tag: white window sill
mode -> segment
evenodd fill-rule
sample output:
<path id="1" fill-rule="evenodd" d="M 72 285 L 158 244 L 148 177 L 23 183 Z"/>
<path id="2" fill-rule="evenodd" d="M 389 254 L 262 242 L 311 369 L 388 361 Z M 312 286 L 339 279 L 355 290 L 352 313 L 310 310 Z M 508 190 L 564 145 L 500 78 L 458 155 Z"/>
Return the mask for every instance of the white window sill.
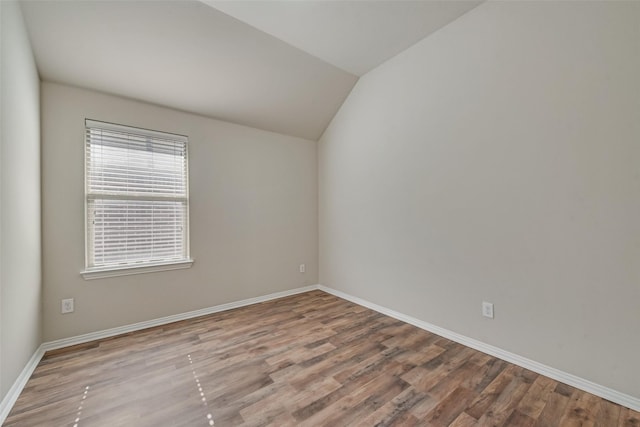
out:
<path id="1" fill-rule="evenodd" d="M 149 263 L 136 266 L 129 265 L 121 267 L 112 267 L 106 268 L 86 269 L 80 273 L 85 280 L 90 280 L 104 278 L 139 274 L 180 269 L 186 269 L 191 267 L 194 261 L 191 259 L 181 261 L 158 263 Z"/>

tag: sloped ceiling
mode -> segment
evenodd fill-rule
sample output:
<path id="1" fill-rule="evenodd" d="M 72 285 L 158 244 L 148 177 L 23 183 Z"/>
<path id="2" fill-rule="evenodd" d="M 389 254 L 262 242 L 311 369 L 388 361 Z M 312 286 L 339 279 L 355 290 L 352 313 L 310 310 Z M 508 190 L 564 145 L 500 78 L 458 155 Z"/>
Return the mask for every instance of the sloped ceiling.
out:
<path id="1" fill-rule="evenodd" d="M 222 0 L 201 0 L 230 15 L 350 73 L 360 76 L 482 3 L 477 0 L 394 0 L 346 1 L 309 0 L 303 1 L 279 0 L 262 1 L 258 0 L 226 1 Z"/>
<path id="2" fill-rule="evenodd" d="M 317 140 L 350 92 L 359 75 L 399 52 L 476 5 L 476 1 L 375 1 L 317 1 L 203 2 L 187 0 L 153 1 L 28 0 L 21 2 L 41 79 L 100 91 L 275 132 Z"/>

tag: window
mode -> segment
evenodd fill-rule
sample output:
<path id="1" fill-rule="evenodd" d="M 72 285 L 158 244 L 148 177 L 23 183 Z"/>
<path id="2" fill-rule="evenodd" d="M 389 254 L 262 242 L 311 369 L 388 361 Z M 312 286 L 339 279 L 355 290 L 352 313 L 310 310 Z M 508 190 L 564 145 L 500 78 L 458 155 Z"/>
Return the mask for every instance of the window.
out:
<path id="1" fill-rule="evenodd" d="M 189 232 L 188 221 L 189 213 L 187 137 L 91 120 L 86 119 L 85 143 L 86 262 L 83 276 L 87 279 L 170 269 L 191 267 L 192 261 L 189 257 Z"/>

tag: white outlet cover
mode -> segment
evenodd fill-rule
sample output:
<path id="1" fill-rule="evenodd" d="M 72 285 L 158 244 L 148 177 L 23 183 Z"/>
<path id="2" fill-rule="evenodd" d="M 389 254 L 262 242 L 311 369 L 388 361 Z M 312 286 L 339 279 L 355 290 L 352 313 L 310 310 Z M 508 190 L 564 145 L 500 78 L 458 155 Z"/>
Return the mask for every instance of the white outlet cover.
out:
<path id="1" fill-rule="evenodd" d="M 494 307 L 492 303 L 487 302 L 483 302 L 482 305 L 482 315 L 485 317 L 493 319 L 494 317 Z"/>
<path id="2" fill-rule="evenodd" d="M 63 299 L 61 302 L 61 313 L 63 314 L 72 313 L 74 310 L 74 300 L 75 299 L 72 298 L 68 299 Z"/>

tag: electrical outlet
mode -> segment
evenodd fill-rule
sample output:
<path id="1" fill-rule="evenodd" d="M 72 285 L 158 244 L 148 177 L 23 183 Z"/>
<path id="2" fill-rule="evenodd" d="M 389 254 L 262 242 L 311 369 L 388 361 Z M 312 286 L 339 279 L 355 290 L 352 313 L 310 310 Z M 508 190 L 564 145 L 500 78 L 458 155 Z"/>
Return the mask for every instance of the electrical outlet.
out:
<path id="1" fill-rule="evenodd" d="M 299 268 L 299 272 L 301 273 L 305 273 L 306 272 L 306 268 L 305 264 L 300 264 Z"/>
<path id="2" fill-rule="evenodd" d="M 494 317 L 494 307 L 492 303 L 486 302 L 482 302 L 482 315 L 485 317 L 493 319 Z"/>
<path id="3" fill-rule="evenodd" d="M 75 299 L 72 298 L 68 299 L 63 299 L 61 302 L 61 313 L 63 314 L 72 313 L 74 310 L 74 300 Z"/>

